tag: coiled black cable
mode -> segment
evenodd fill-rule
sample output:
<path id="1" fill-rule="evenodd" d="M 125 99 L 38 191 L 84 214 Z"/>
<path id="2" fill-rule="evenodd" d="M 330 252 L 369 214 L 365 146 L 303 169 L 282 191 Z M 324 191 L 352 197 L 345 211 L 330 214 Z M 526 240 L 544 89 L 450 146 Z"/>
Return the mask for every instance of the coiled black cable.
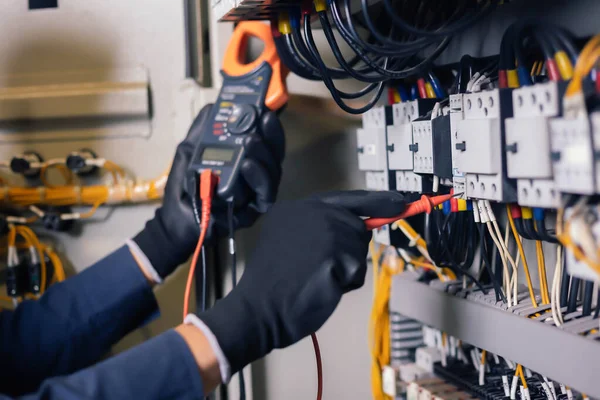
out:
<path id="1" fill-rule="evenodd" d="M 361 114 L 369 110 L 377 103 L 383 92 L 384 87 L 384 83 L 380 82 L 376 87 L 376 92 L 365 106 L 358 108 L 353 108 L 345 104 L 328 73 L 325 65 L 320 55 L 315 43 L 310 25 L 310 15 L 304 15 L 304 27 L 303 32 L 310 51 L 313 56 L 322 75 L 323 81 L 330 92 L 335 102 L 345 111 L 352 114 Z M 387 65 L 387 59 L 385 63 Z"/>

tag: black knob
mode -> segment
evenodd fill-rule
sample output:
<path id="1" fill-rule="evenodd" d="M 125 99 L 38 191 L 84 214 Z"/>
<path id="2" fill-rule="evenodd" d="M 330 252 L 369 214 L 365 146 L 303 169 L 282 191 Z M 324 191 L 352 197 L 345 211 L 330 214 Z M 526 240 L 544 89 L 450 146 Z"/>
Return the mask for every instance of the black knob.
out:
<path id="1" fill-rule="evenodd" d="M 92 174 L 98 171 L 98 167 L 88 165 L 85 161 L 96 159 L 97 155 L 91 150 L 87 149 L 83 149 L 77 152 L 71 152 L 66 159 L 66 164 L 67 168 L 81 176 L 84 176 Z"/>
<path id="2" fill-rule="evenodd" d="M 242 104 L 238 105 L 233 105 L 232 112 L 227 121 L 227 128 L 228 132 L 234 135 L 241 135 L 249 133 L 255 126 L 258 116 L 256 108 L 249 104 Z"/>
<path id="3" fill-rule="evenodd" d="M 31 165 L 33 163 L 39 163 L 43 161 L 42 157 L 38 153 L 32 152 L 26 152 L 19 156 L 11 158 L 10 167 L 11 171 L 17 174 L 21 174 L 28 178 L 34 178 L 38 176 L 41 168 L 32 168 Z"/>
<path id="4" fill-rule="evenodd" d="M 60 218 L 60 213 L 56 212 L 46 212 L 42 219 L 43 224 L 46 229 L 57 232 L 66 232 L 71 228 L 73 224 L 73 220 L 64 220 Z"/>

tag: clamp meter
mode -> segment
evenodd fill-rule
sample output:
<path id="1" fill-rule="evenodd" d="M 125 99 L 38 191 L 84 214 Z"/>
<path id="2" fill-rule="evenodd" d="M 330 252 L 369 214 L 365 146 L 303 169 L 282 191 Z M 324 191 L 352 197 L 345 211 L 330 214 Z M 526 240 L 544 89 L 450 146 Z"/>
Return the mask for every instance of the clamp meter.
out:
<path id="1" fill-rule="evenodd" d="M 205 124 L 204 131 L 191 160 L 186 177 L 188 193 L 198 199 L 199 174 L 204 170 L 211 169 L 220 178 L 215 192 L 220 199 L 229 201 L 234 198 L 244 197 L 238 191 L 244 190 L 236 182 L 242 162 L 246 157 L 251 156 L 247 147 L 249 136 L 253 134 L 260 134 L 260 119 L 267 110 L 275 111 L 284 106 L 288 99 L 285 83 L 286 69 L 282 65 L 277 53 L 269 26 L 259 22 L 240 22 L 234 32 L 226 51 L 222 70 L 223 84 L 218 97 Z M 257 59 L 249 63 L 244 63 L 248 41 L 251 36 L 261 39 L 264 43 L 264 50 Z"/>

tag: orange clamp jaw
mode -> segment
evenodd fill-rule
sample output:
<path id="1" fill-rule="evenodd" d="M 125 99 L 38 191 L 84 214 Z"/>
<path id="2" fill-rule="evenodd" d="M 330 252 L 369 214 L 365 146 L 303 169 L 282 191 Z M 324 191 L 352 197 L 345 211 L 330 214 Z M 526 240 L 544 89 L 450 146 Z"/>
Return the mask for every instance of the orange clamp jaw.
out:
<path id="1" fill-rule="evenodd" d="M 366 226 L 368 230 L 376 229 L 399 220 L 423 213 L 430 213 L 434 207 L 447 201 L 454 197 L 453 193 L 447 195 L 443 195 L 431 197 L 423 195 L 420 200 L 408 204 L 403 212 L 399 215 L 389 218 L 371 218 L 364 220 Z"/>
<path id="2" fill-rule="evenodd" d="M 237 25 L 231 38 L 224 57 L 222 70 L 226 78 L 242 78 L 256 73 L 259 69 L 264 68 L 268 65 L 271 71 L 270 79 L 267 85 L 266 92 L 264 98 L 264 104 L 269 110 L 274 111 L 278 110 L 287 103 L 289 97 L 285 81 L 288 71 L 283 65 L 278 55 L 272 35 L 270 26 L 258 21 L 244 21 Z M 264 45 L 262 53 L 253 61 L 246 63 L 246 54 L 249 37 L 254 37 L 260 39 Z"/>

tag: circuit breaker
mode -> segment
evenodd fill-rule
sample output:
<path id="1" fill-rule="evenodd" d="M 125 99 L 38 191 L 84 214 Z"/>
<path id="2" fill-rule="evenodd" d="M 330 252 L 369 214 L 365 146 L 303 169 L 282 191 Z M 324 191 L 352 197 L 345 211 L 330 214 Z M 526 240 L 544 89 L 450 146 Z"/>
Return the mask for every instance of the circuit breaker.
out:
<path id="1" fill-rule="evenodd" d="M 502 150 L 505 142 L 503 120 L 512 116 L 512 103 L 511 90 L 505 89 L 496 89 L 490 91 L 466 94 L 463 98 L 464 119 L 459 122 L 455 146 L 457 160 L 466 176 L 466 195 L 471 198 L 510 202 L 516 201 L 516 183 L 508 178 L 506 174 L 506 161 Z"/>
<path id="2" fill-rule="evenodd" d="M 508 177 L 517 179 L 517 192 L 519 205 L 550 208 L 559 206 L 559 196 L 554 183 L 552 167 L 549 122 L 550 118 L 559 116 L 561 112 L 560 99 L 564 90 L 564 84 L 559 94 L 559 85 L 554 81 L 515 89 L 512 94 L 514 117 L 506 119 L 506 143 L 505 147 Z"/>

